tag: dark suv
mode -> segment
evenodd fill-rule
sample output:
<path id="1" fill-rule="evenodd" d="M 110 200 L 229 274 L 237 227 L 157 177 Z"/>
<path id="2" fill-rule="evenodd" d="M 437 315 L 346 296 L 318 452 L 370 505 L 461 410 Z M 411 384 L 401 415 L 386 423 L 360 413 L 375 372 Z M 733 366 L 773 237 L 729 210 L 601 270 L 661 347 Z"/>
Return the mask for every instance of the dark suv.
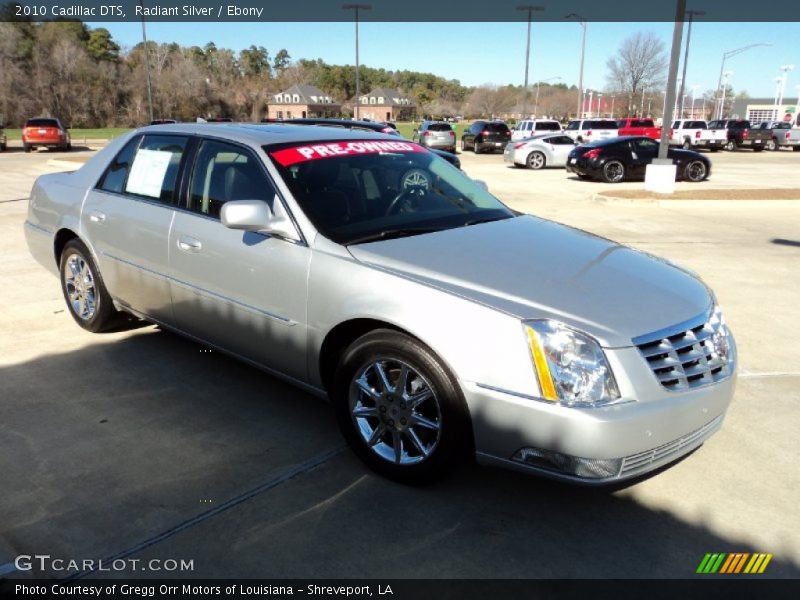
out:
<path id="1" fill-rule="evenodd" d="M 488 151 L 494 152 L 498 150 L 503 151 L 506 145 L 511 140 L 511 132 L 505 123 L 499 122 L 476 121 L 462 134 L 461 145 L 462 150 L 472 149 L 477 154 L 481 152 Z"/>

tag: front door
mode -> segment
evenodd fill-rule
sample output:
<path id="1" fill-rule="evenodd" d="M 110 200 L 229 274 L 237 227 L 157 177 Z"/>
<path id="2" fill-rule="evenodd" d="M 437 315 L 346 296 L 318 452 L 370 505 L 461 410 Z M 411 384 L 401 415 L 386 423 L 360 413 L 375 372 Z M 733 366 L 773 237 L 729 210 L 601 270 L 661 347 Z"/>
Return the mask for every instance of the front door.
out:
<path id="1" fill-rule="evenodd" d="M 171 295 L 167 276 L 168 264 L 168 240 L 177 196 L 176 182 L 188 141 L 187 136 L 167 135 L 146 135 L 134 138 L 124 147 L 111 163 L 98 184 L 87 196 L 81 215 L 82 227 L 97 257 L 104 282 L 111 295 L 126 306 L 158 320 L 169 321 L 171 316 Z"/>
<path id="2" fill-rule="evenodd" d="M 640 139 L 635 139 L 630 142 L 632 154 L 632 159 L 629 171 L 629 175 L 633 178 L 644 178 L 646 167 L 649 164 L 656 158 L 658 153 L 659 143 L 649 138 L 642 138 Z"/>
<path id="3" fill-rule="evenodd" d="M 175 324 L 181 329 L 201 339 L 295 378 L 306 379 L 306 311 L 307 280 L 311 251 L 305 244 L 257 233 L 228 229 L 220 221 L 220 209 L 225 202 L 233 200 L 261 200 L 271 205 L 281 202 L 259 158 L 249 148 L 213 140 L 203 140 L 198 148 L 188 186 L 188 210 L 177 210 L 169 241 L 172 298 Z"/>

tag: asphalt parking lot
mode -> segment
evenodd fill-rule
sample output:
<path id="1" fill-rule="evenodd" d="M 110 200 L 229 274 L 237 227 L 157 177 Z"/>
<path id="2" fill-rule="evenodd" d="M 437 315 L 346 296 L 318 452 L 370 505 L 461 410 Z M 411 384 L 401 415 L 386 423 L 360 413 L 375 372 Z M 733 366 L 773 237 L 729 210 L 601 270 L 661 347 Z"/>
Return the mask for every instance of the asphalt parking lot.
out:
<path id="1" fill-rule="evenodd" d="M 775 554 L 765 576 L 800 578 L 798 424 L 800 417 L 800 279 L 800 202 L 609 203 L 592 200 L 594 192 L 610 187 L 569 178 L 561 168 L 535 172 L 507 167 L 499 155 L 461 154 L 464 169 L 515 208 L 566 223 L 662 256 L 694 269 L 714 288 L 740 347 L 740 376 L 736 396 L 723 428 L 694 454 L 655 476 L 617 491 L 588 490 L 470 465 L 443 483 L 425 488 L 403 487 L 370 474 L 343 445 L 328 405 L 242 364 L 151 326 L 95 336 L 78 328 L 66 312 L 57 280 L 30 259 L 22 233 L 27 194 L 36 175 L 59 168 L 47 163 L 60 153 L 0 153 L 0 249 L 7 269 L 0 290 L 0 474 L 0 575 L 19 554 L 46 554 L 67 559 L 149 558 L 194 560 L 194 571 L 181 575 L 201 577 L 489 577 L 690 578 L 706 552 L 767 552 Z M 696 187 L 800 187 L 800 153 L 716 153 L 711 180 Z M 61 578 L 67 574 L 46 569 L 41 575 Z M 616 187 L 642 188 L 641 182 Z"/>

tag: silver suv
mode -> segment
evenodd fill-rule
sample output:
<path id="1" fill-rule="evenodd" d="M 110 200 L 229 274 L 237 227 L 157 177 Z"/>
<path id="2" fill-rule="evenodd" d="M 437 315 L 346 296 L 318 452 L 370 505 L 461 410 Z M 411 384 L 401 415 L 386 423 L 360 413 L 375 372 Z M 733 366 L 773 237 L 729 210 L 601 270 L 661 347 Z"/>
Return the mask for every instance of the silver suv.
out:
<path id="1" fill-rule="evenodd" d="M 449 123 L 440 121 L 424 121 L 417 130 L 414 131 L 412 141 L 416 141 L 421 145 L 430 148 L 445 150 L 454 153 L 456 152 L 456 137 L 451 125 Z"/>

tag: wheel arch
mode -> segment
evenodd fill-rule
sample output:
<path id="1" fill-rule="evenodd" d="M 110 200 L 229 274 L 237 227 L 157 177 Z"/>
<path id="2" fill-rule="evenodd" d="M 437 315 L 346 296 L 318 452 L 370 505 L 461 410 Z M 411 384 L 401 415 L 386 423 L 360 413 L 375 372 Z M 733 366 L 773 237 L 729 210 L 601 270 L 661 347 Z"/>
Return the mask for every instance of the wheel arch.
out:
<path id="1" fill-rule="evenodd" d="M 54 237 L 53 247 L 56 266 L 60 266 L 61 255 L 67 243 L 76 238 L 86 244 L 75 231 L 67 227 L 61 227 L 56 233 Z"/>

